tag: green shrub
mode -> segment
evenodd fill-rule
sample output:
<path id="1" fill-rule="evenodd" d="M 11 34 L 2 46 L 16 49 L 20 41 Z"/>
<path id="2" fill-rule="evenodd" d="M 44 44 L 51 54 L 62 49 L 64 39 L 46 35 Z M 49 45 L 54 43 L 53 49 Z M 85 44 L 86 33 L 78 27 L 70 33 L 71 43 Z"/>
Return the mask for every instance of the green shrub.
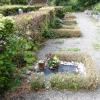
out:
<path id="1" fill-rule="evenodd" d="M 25 35 L 18 34 L 15 29 L 15 25 L 14 20 L 8 17 L 4 17 L 0 15 L 0 94 L 9 89 L 12 87 L 12 81 L 13 83 L 16 78 L 17 73 L 18 74 L 15 70 L 21 67 L 26 67 L 24 66 L 29 65 L 36 61 L 36 57 L 37 56 L 33 55 L 33 52 L 29 50 L 35 46 L 36 45 L 32 45 L 35 44 L 28 38 L 30 37 L 25 37 Z"/>
<path id="2" fill-rule="evenodd" d="M 58 10 L 62 10 L 64 8 L 56 7 L 55 6 L 55 11 L 50 14 L 50 20 L 48 20 L 49 27 L 52 28 L 60 28 L 62 23 L 62 21 L 59 17 L 58 15 L 57 17 Z"/>
<path id="3" fill-rule="evenodd" d="M 64 9 L 62 7 L 60 10 L 59 8 L 56 12 L 56 16 L 61 19 L 62 18 L 64 17 L 65 13 Z"/>
<path id="4" fill-rule="evenodd" d="M 53 5 L 57 5 L 58 7 L 59 3 L 59 0 L 50 0 L 50 4 Z"/>
<path id="5" fill-rule="evenodd" d="M 54 38 L 55 36 L 54 32 L 50 31 L 50 26 L 49 28 L 50 25 L 48 24 L 50 24 L 48 20 L 46 18 L 46 20 L 43 24 L 41 29 L 42 35 L 44 38 Z"/>
<path id="6" fill-rule="evenodd" d="M 50 27 L 56 29 L 57 28 L 61 28 L 62 27 L 61 23 L 62 25 L 62 22 L 59 18 L 55 16 L 56 17 L 52 18 L 52 20 L 50 24 Z"/>
<path id="7" fill-rule="evenodd" d="M 32 51 L 24 51 L 23 49 L 23 53 L 20 52 L 13 57 L 13 60 L 14 64 L 18 67 L 16 68 L 21 68 L 31 65 L 35 62 L 37 61 L 37 59 L 36 55 L 34 55 Z"/>
<path id="8" fill-rule="evenodd" d="M 14 77 L 15 66 L 13 62 L 12 61 L 12 57 L 14 56 L 15 52 L 13 51 L 13 47 L 15 44 L 12 45 L 12 42 L 14 41 L 11 41 L 14 30 L 14 24 L 13 20 L 10 19 L 2 16 L 0 16 L 0 49 L 1 47 L 0 54 L 0 94 L 2 93 L 9 88 L 12 81 Z"/>
<path id="9" fill-rule="evenodd" d="M 96 4 L 100 3 L 100 0 L 49 0 L 51 5 L 62 6 L 67 6 L 68 8 L 67 7 L 68 11 L 84 11 L 85 9 L 89 9 Z M 69 8 L 69 6 L 70 6 L 70 7 Z"/>
<path id="10" fill-rule="evenodd" d="M 15 36 L 13 38 L 11 42 L 12 42 L 12 46 L 15 48 L 13 48 L 14 50 L 12 51 L 15 51 L 15 54 L 12 59 L 15 65 L 19 68 L 24 67 L 31 64 L 36 61 L 36 57 L 37 56 L 33 55 L 34 49 L 33 51 L 33 47 L 36 47 L 35 43 L 33 43 L 33 41 L 28 38 L 30 37 L 23 35 L 25 34 L 21 35 L 23 34 L 17 34 L 19 33 L 15 32 Z M 16 46 L 13 46 L 13 42 L 15 45 Z"/>
<path id="11" fill-rule="evenodd" d="M 32 63 L 37 61 L 37 59 L 36 55 L 34 55 L 32 51 L 25 51 L 24 54 L 24 58 L 27 63 L 28 67 L 30 65 L 32 65 Z"/>
<path id="12" fill-rule="evenodd" d="M 97 3 L 95 6 L 94 4 L 93 11 L 97 11 L 100 12 L 100 3 Z"/>
<path id="13" fill-rule="evenodd" d="M 70 12 L 74 11 L 73 8 L 73 6 L 65 6 L 64 9 L 65 12 Z"/>
<path id="14" fill-rule="evenodd" d="M 0 13 L 4 15 L 5 16 L 11 15 L 15 15 L 18 14 L 18 9 L 22 9 L 24 13 L 25 12 L 34 11 L 40 8 L 42 6 L 28 6 L 14 5 L 10 5 L 6 6 L 1 6 L 0 9 Z"/>
<path id="15" fill-rule="evenodd" d="M 51 38 L 49 39 L 54 38 L 55 38 L 55 33 L 47 29 L 43 29 L 45 30 L 42 30 L 42 36 L 45 38 Z"/>
<path id="16" fill-rule="evenodd" d="M 70 1 L 68 0 L 49 0 L 50 4 L 53 5 L 59 6 L 60 5 L 64 6 L 65 5 Z"/>
<path id="17" fill-rule="evenodd" d="M 86 7 L 89 7 L 95 4 L 100 2 L 99 0 L 87 0 L 89 1 L 85 0 L 78 0 L 78 5 L 80 5 L 80 7 L 84 7 L 86 10 Z"/>
<path id="18" fill-rule="evenodd" d="M 11 0 L 11 4 L 28 4 L 28 1 L 30 0 Z"/>
<path id="19" fill-rule="evenodd" d="M 0 3 L 5 4 L 10 4 L 11 2 L 11 0 L 0 0 Z"/>

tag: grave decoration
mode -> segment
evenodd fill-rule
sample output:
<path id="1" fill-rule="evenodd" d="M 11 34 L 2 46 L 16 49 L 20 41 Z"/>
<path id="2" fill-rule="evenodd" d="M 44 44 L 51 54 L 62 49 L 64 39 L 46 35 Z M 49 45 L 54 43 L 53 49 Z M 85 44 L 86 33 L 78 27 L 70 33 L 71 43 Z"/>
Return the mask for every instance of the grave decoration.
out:
<path id="1" fill-rule="evenodd" d="M 53 73 L 66 73 L 79 74 L 85 76 L 86 74 L 86 70 L 85 65 L 81 62 L 70 60 L 72 61 L 60 60 L 60 58 L 56 55 L 48 54 L 47 58 L 44 60 L 40 60 L 37 65 L 38 71 L 38 72 L 42 72 L 40 71 L 45 72 L 43 73 L 47 76 Z"/>

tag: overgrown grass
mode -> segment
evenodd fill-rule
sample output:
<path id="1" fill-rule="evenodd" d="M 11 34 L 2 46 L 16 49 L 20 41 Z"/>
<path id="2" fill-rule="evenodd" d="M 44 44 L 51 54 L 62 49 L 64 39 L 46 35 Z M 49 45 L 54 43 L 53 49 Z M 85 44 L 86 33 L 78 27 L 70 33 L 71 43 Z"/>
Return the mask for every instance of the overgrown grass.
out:
<path id="1" fill-rule="evenodd" d="M 37 91 L 45 88 L 45 81 L 44 83 L 45 79 L 44 76 L 40 74 L 36 74 L 38 75 L 33 75 L 33 76 L 30 82 L 31 90 L 33 90 Z"/>
<path id="2" fill-rule="evenodd" d="M 58 7 L 60 8 L 55 8 L 57 9 L 56 12 L 56 16 L 61 19 L 64 18 L 65 14 L 64 8 L 62 7 Z"/>
<path id="3" fill-rule="evenodd" d="M 65 37 L 63 38 L 68 37 L 66 38 L 75 37 L 80 37 L 82 35 L 80 30 L 78 29 L 65 29 L 61 28 L 59 29 L 54 29 L 50 30 L 53 31 L 56 35 L 57 38 L 60 38 L 58 37 L 62 38 Z"/>
<path id="4" fill-rule="evenodd" d="M 73 90 L 84 89 L 93 90 L 97 87 L 98 83 L 98 75 L 96 69 L 96 67 L 93 61 L 90 56 L 86 55 L 88 54 L 74 53 L 68 53 L 64 54 L 60 53 L 61 54 L 54 54 L 52 55 L 56 55 L 61 59 L 59 60 L 69 61 L 67 62 L 71 61 L 75 61 L 80 62 L 84 64 L 86 69 L 86 76 L 82 76 L 78 74 L 76 74 L 72 75 L 74 74 L 69 75 L 71 74 L 61 73 L 51 75 L 50 79 L 51 87 L 55 89 L 75 89 Z"/>
<path id="5" fill-rule="evenodd" d="M 81 75 L 77 73 L 76 74 L 68 73 L 58 73 L 54 74 L 56 73 L 51 74 L 48 76 L 48 80 L 47 81 L 44 75 L 44 73 L 39 73 L 35 74 L 35 72 L 33 75 L 31 80 L 30 78 L 30 82 L 31 88 L 32 90 L 36 90 L 37 91 L 42 89 L 46 89 L 47 86 L 49 90 L 50 89 L 52 88 L 53 89 L 61 90 L 65 89 L 72 90 L 76 90 L 83 89 L 92 90 L 96 89 L 96 88 L 98 84 L 98 75 L 97 73 L 95 64 L 91 58 L 91 57 L 86 54 L 80 53 L 68 53 L 64 54 L 61 53 L 57 54 L 52 54 L 53 57 L 55 55 L 60 58 L 60 60 L 71 62 L 70 61 L 80 62 L 84 64 L 85 66 L 86 71 L 86 75 Z M 47 53 L 46 57 L 48 55 Z"/>
<path id="6" fill-rule="evenodd" d="M 68 19 L 70 20 L 63 20 L 63 23 L 66 25 L 76 25 L 77 24 L 76 20 Z"/>
<path id="7" fill-rule="evenodd" d="M 84 77 L 82 77 L 79 75 L 70 74 L 66 73 L 59 73 L 57 74 L 53 74 L 50 76 L 50 80 L 51 86 L 53 89 L 57 89 L 62 90 L 63 89 L 76 90 L 85 88 L 85 82 Z"/>

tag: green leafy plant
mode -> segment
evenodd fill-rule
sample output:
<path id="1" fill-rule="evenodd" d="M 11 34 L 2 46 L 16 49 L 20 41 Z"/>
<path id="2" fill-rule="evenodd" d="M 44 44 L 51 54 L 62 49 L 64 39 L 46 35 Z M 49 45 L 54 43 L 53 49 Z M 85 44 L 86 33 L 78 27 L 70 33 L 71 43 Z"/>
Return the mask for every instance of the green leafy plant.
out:
<path id="1" fill-rule="evenodd" d="M 62 8 L 63 9 L 58 9 L 56 12 L 56 16 L 61 19 L 62 18 L 64 17 L 65 13 L 64 9 Z"/>
<path id="2" fill-rule="evenodd" d="M 13 52 L 15 52 L 15 54 L 12 59 L 12 60 L 17 67 L 17 68 L 21 68 L 31 64 L 34 64 L 32 63 L 36 61 L 36 56 L 32 53 L 34 52 L 33 48 L 36 47 L 35 43 L 34 43 L 30 40 L 29 40 L 27 36 L 27 39 L 25 35 L 21 35 L 21 33 L 19 37 L 19 34 L 16 33 L 11 42 L 13 47 Z M 13 44 L 14 43 L 17 45 L 13 46 Z"/>
<path id="3" fill-rule="evenodd" d="M 57 5 L 55 6 L 63 5 L 63 6 L 67 4 L 69 1 L 70 0 L 49 0 L 51 5 Z"/>
<path id="4" fill-rule="evenodd" d="M 42 36 L 45 38 L 54 38 L 55 37 L 55 33 L 51 31 L 50 32 L 49 22 L 46 20 L 43 24 L 41 31 L 42 29 Z"/>
<path id="5" fill-rule="evenodd" d="M 62 25 L 62 22 L 59 18 L 55 16 L 52 20 L 51 24 L 50 22 L 50 27 L 53 28 L 57 29 L 55 28 L 61 28 L 62 27 L 61 23 Z"/>
<path id="6" fill-rule="evenodd" d="M 55 33 L 49 30 L 44 29 L 42 32 L 42 36 L 46 38 L 54 38 L 55 37 Z"/>
<path id="7" fill-rule="evenodd" d="M 47 58 L 49 59 L 48 62 L 48 67 L 51 69 L 55 68 L 59 66 L 59 59 L 56 55 L 52 57 Z"/>
<path id="8" fill-rule="evenodd" d="M 5 4 L 10 4 L 11 2 L 11 0 L 0 0 L 0 3 Z"/>
<path id="9" fill-rule="evenodd" d="M 65 6 L 64 9 L 65 12 L 72 12 L 76 10 L 74 10 L 72 5 L 68 5 L 70 6 Z"/>
<path id="10" fill-rule="evenodd" d="M 30 38 L 24 35 L 20 34 L 20 35 L 16 32 L 15 27 L 15 25 L 14 20 L 8 17 L 3 17 L 5 16 L 0 15 L 0 94 L 5 92 L 7 90 L 14 86 L 12 83 L 16 83 L 21 80 L 19 79 L 21 78 L 17 79 L 17 82 L 16 79 L 17 75 L 19 70 L 19 68 L 26 67 L 27 65 L 31 65 L 32 64 L 36 61 L 36 57 L 31 50 L 33 48 L 36 46 Z M 19 76 L 20 77 L 20 74 Z"/>
<path id="11" fill-rule="evenodd" d="M 1 47 L 0 54 L 0 94 L 4 92 L 5 90 L 9 89 L 11 83 L 14 78 L 14 73 L 16 69 L 15 70 L 15 66 L 13 62 L 12 61 L 12 57 L 14 56 L 15 52 L 13 51 L 12 42 L 10 42 L 12 37 L 13 37 L 14 27 L 14 23 L 12 19 L 1 16 L 0 17 L 0 49 Z"/>

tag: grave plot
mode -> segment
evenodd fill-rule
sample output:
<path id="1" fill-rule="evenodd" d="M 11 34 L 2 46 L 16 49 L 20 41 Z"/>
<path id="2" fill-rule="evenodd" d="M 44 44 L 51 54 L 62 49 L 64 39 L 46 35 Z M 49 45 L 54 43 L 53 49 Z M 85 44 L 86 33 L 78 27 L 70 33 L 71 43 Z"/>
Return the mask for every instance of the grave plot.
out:
<path id="1" fill-rule="evenodd" d="M 62 38 L 65 37 L 63 38 L 68 37 L 66 38 L 75 37 L 80 37 L 81 35 L 81 34 L 80 30 L 76 29 L 53 29 L 52 31 L 58 35 L 55 37 L 60 38 L 58 37 Z"/>
<path id="2" fill-rule="evenodd" d="M 44 83 L 44 88 L 61 89 L 76 89 L 74 90 L 81 89 L 91 89 L 91 90 L 96 88 L 98 83 L 98 79 L 95 67 L 96 67 L 93 61 L 90 56 L 86 55 L 87 54 L 77 53 L 68 53 L 66 54 L 49 54 L 49 57 L 47 54 L 47 59 L 43 61 L 39 61 L 39 62 L 34 68 L 34 72 L 30 77 L 30 81 L 31 85 L 33 81 L 33 85 L 35 81 L 39 84 L 42 83 L 42 86 Z M 42 81 L 39 81 L 40 80 Z"/>
<path id="3" fill-rule="evenodd" d="M 78 37 L 82 36 L 82 34 L 79 27 L 78 28 L 77 23 L 76 16 L 72 13 L 73 14 L 69 13 L 67 14 L 65 14 L 65 16 L 62 20 L 62 27 L 57 29 L 52 29 L 51 31 L 55 33 L 57 38 L 61 37 L 59 38 L 64 37 L 68 37 L 66 38 L 73 37 Z"/>

